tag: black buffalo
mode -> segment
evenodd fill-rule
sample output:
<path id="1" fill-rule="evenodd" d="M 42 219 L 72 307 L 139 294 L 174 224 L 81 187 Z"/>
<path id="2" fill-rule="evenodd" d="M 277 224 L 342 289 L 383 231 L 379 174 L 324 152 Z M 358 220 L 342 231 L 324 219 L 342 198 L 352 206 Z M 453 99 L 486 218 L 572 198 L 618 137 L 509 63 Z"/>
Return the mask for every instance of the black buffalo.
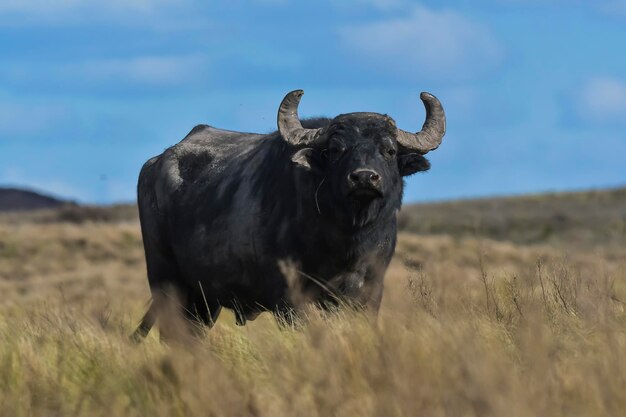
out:
<path id="1" fill-rule="evenodd" d="M 136 332 L 137 337 L 146 336 L 167 299 L 177 299 L 180 310 L 189 320 L 210 325 L 216 320 L 222 307 L 233 309 L 240 325 L 264 311 L 272 311 L 278 318 L 297 311 L 303 301 L 329 306 L 343 299 L 377 313 L 381 301 L 384 275 L 394 252 L 397 232 L 396 215 L 401 205 L 404 177 L 430 168 L 423 155 L 439 146 L 445 131 L 445 115 L 440 102 L 431 94 L 421 93 L 426 110 L 426 120 L 420 133 L 411 133 L 397 128 L 393 119 L 386 115 L 364 112 L 339 115 L 333 119 L 310 119 L 302 124 L 296 112 L 303 92 L 296 90 L 286 95 L 278 110 L 278 131 L 266 135 L 222 130 L 205 125 L 196 126 L 182 141 L 145 163 L 139 176 L 138 201 L 149 283 L 154 300 Z"/>

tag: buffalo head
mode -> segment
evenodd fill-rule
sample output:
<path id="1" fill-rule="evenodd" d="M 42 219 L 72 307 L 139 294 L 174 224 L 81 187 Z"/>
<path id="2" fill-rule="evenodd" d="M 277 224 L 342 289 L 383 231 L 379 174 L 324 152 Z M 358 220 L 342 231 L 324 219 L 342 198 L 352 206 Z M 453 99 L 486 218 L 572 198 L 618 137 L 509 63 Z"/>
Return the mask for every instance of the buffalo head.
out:
<path id="1" fill-rule="evenodd" d="M 297 110 L 303 90 L 291 91 L 283 100 L 278 111 L 278 126 L 281 137 L 297 149 L 292 156 L 292 161 L 321 178 L 316 194 L 316 203 L 320 212 L 320 200 L 333 216 L 343 221 L 349 221 L 351 227 L 362 227 L 376 219 L 385 208 L 399 209 L 402 195 L 402 177 L 429 169 L 429 163 L 423 155 L 439 146 L 445 133 L 445 116 L 443 108 L 437 98 L 427 93 L 422 93 L 421 98 L 426 108 L 426 120 L 421 132 L 411 133 L 397 128 L 395 121 L 389 116 L 376 113 L 362 112 L 339 115 L 322 128 L 305 129 L 299 120 Z"/>

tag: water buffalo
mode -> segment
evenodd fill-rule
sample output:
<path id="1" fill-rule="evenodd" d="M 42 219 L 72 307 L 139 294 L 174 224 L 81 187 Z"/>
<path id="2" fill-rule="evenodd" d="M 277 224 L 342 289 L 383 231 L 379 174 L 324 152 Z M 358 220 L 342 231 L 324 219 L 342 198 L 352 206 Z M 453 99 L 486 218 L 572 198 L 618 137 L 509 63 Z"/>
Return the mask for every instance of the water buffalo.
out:
<path id="1" fill-rule="evenodd" d="M 287 93 L 278 110 L 278 131 L 267 134 L 245 133 L 218 129 L 207 125 L 196 126 L 183 140 L 145 163 L 138 180 L 138 202 L 152 303 L 135 333 L 140 338 L 149 332 L 166 300 L 176 297 L 180 311 L 189 321 L 211 325 L 224 307 L 234 310 L 239 324 L 255 318 L 261 311 L 272 311 L 277 317 L 298 310 L 302 301 L 328 306 L 343 299 L 377 313 L 381 301 L 384 275 L 395 249 L 397 230 L 396 215 L 401 205 L 403 190 L 403 177 L 429 169 L 430 165 L 423 155 L 439 146 L 445 133 L 445 114 L 439 100 L 431 94 L 421 93 L 426 110 L 426 120 L 421 132 L 411 133 L 397 128 L 394 120 L 387 115 L 365 112 L 343 114 L 331 119 L 323 118 L 300 121 L 297 111 L 303 90 Z"/>

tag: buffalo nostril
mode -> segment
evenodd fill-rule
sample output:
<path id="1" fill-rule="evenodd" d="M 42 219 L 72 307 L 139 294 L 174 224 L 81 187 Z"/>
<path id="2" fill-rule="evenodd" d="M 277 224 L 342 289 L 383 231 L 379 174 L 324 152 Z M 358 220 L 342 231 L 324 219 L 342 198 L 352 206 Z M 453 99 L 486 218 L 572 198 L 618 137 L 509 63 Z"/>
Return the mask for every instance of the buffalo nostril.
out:
<path id="1" fill-rule="evenodd" d="M 354 171 L 348 175 L 348 178 L 351 183 L 356 184 L 366 185 L 368 184 L 372 185 L 376 184 L 381 180 L 381 176 L 376 171 L 364 169 L 359 169 Z"/>

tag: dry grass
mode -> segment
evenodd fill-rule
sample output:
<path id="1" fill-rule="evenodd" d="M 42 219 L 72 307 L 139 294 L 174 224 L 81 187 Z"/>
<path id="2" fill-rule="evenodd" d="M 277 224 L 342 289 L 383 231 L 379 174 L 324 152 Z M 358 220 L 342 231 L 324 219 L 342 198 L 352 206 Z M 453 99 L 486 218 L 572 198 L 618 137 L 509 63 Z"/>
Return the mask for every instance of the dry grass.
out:
<path id="1" fill-rule="evenodd" d="M 621 416 L 626 406 L 626 249 L 617 246 L 597 247 L 593 250 L 571 248 L 566 251 L 549 246 L 525 246 L 473 238 L 401 235 L 395 260 L 388 274 L 382 312 L 376 324 L 354 312 L 346 311 L 327 318 L 311 310 L 307 323 L 298 329 L 280 329 L 267 314 L 245 327 L 235 327 L 232 315 L 223 315 L 205 339 L 185 347 L 161 345 L 154 333 L 141 346 L 129 343 L 127 338 L 149 298 L 137 223 L 35 224 L 22 222 L 0 225 L 0 399 L 0 415 L 17 416 L 416 416 Z"/>

